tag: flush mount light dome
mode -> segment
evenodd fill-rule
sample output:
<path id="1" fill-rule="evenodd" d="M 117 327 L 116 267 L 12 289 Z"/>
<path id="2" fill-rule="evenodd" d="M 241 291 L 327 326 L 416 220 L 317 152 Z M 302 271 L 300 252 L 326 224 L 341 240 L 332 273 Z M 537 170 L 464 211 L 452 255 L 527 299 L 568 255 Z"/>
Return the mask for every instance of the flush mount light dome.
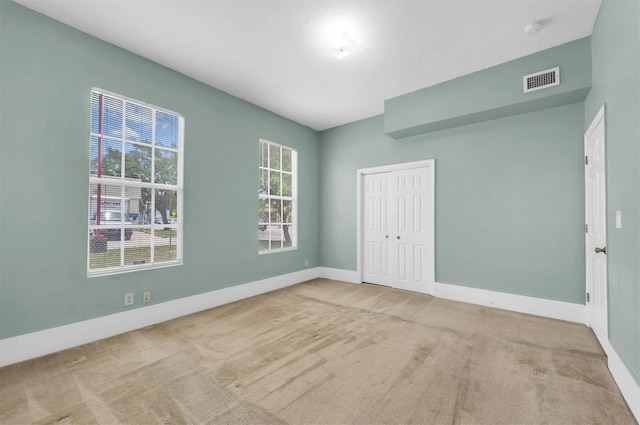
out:
<path id="1" fill-rule="evenodd" d="M 331 38 L 330 43 L 330 47 L 332 51 L 332 55 L 337 59 L 341 59 L 349 55 L 355 51 L 359 46 L 345 31 Z"/>
<path id="2" fill-rule="evenodd" d="M 544 24 L 540 21 L 535 21 L 528 24 L 524 27 L 524 33 L 528 35 L 532 35 L 537 33 L 542 29 L 543 25 Z"/>

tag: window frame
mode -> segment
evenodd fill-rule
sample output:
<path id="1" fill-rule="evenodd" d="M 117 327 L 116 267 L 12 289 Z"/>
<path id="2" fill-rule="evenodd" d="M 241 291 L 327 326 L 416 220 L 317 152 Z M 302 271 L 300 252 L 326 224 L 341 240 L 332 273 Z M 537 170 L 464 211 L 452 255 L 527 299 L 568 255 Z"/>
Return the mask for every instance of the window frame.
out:
<path id="1" fill-rule="evenodd" d="M 267 160 L 267 167 L 263 167 L 259 160 L 258 162 L 258 199 L 260 202 L 260 184 L 261 174 L 263 170 L 269 171 L 271 170 L 283 173 L 291 174 L 291 196 L 275 195 L 267 194 L 265 198 L 279 200 L 282 202 L 286 200 L 291 200 L 291 246 L 272 249 L 272 248 L 261 250 L 259 243 L 260 239 L 258 239 L 258 255 L 265 255 L 298 250 L 298 152 L 295 148 L 278 143 L 263 138 L 259 138 L 259 148 L 262 149 L 262 145 L 266 143 L 269 156 Z M 281 152 L 279 169 L 270 168 L 270 158 L 271 146 L 279 147 Z M 282 148 L 291 150 L 291 172 L 283 171 L 282 162 Z M 278 224 L 282 225 L 288 223 L 281 220 Z M 258 219 L 258 227 L 262 221 Z M 260 149 L 259 152 L 259 158 L 260 160 Z"/>
<path id="2" fill-rule="evenodd" d="M 92 138 L 100 137 L 104 140 L 120 143 L 122 155 L 119 177 L 109 176 L 98 177 L 89 170 L 88 177 L 88 231 L 86 252 L 87 254 L 87 278 L 112 275 L 138 271 L 178 266 L 183 264 L 184 174 L 184 133 L 185 121 L 182 114 L 155 105 L 92 86 L 89 96 L 89 165 L 92 160 L 91 150 Z M 92 212 L 92 186 L 98 184 L 104 187 L 111 186 L 120 187 L 120 213 L 123 218 L 128 216 L 126 205 L 127 191 L 134 189 L 149 189 L 151 193 L 151 215 L 149 224 L 129 223 L 124 218 L 120 224 L 107 225 L 103 224 L 99 225 L 92 223 L 92 216 L 96 215 L 98 211 Z M 126 125 L 127 119 L 126 107 L 127 103 L 151 109 L 151 142 L 146 145 L 151 148 L 150 167 L 151 182 L 143 182 L 126 177 L 125 169 L 127 144 L 145 146 L 144 142 L 134 141 L 127 139 Z M 92 234 L 98 229 L 108 229 L 113 228 L 120 230 L 120 266 L 91 269 L 91 248 Z M 109 96 L 122 102 L 122 129 L 119 137 L 108 135 L 103 128 L 101 133 L 94 133 L 92 126 L 92 107 L 94 94 Z M 151 263 L 125 265 L 126 231 L 128 229 L 150 229 L 149 240 Z M 154 183 L 156 149 L 177 153 L 176 184 Z M 167 190 L 176 192 L 176 224 L 156 224 L 155 219 L 157 212 L 155 205 L 156 190 Z M 156 111 L 177 117 L 177 148 L 156 144 Z M 154 262 L 155 235 L 158 230 L 163 230 L 167 227 L 176 231 L 176 256 L 174 260 Z M 105 193 L 105 199 L 109 196 Z"/>

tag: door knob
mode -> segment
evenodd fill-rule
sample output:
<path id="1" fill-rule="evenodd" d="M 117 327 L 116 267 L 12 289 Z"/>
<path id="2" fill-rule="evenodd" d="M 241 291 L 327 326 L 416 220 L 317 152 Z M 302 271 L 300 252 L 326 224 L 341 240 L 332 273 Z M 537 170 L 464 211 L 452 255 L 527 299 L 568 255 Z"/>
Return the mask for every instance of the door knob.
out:
<path id="1" fill-rule="evenodd" d="M 397 236 L 397 239 L 399 240 L 402 238 L 399 236 Z"/>
<path id="2" fill-rule="evenodd" d="M 602 248 L 600 248 L 596 247 L 595 249 L 595 253 L 604 253 L 606 256 L 606 246 Z"/>
<path id="3" fill-rule="evenodd" d="M 389 235 L 386 235 L 385 238 L 388 239 L 389 237 Z"/>

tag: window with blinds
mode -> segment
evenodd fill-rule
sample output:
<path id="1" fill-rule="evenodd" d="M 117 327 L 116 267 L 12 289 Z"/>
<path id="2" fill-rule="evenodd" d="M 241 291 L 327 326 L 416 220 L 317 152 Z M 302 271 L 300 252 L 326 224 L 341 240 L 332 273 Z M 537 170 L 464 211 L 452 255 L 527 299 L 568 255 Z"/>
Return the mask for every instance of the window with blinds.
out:
<path id="1" fill-rule="evenodd" d="M 258 239 L 259 253 L 267 253 L 293 249 L 297 248 L 297 150 L 261 139 L 259 143 L 260 148 L 259 157 L 258 223 Z"/>
<path id="2" fill-rule="evenodd" d="M 179 114 L 101 90 L 93 89 L 91 95 L 89 182 L 88 207 L 88 252 L 87 267 L 89 276 L 109 274 L 141 269 L 182 264 L 182 259 L 183 195 L 183 117 Z"/>

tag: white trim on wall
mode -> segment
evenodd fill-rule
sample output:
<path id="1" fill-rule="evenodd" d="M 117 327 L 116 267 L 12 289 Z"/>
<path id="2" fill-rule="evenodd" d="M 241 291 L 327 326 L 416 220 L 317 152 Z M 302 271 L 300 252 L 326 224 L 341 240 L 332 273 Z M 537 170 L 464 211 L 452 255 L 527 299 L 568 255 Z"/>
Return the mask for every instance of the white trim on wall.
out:
<path id="1" fill-rule="evenodd" d="M 512 311 L 556 319 L 585 324 L 585 306 L 581 304 L 552 300 L 474 288 L 469 287 L 436 282 L 434 293 L 435 297 L 442 298 Z"/>
<path id="2" fill-rule="evenodd" d="M 640 385 L 636 382 L 625 364 L 607 340 L 604 344 L 600 341 L 603 348 L 607 354 L 608 362 L 608 367 L 614 380 L 619 388 L 630 409 L 638 422 L 640 423 Z"/>
<path id="3" fill-rule="evenodd" d="M 317 278 L 319 273 L 316 267 L 296 272 L 182 298 L 70 324 L 0 340 L 0 367 L 38 357 L 134 330 L 226 304 Z"/>
<path id="4" fill-rule="evenodd" d="M 432 296 L 457 301 L 534 315 L 573 322 L 582 324 L 586 324 L 586 318 L 585 305 L 574 303 L 513 294 L 444 283 L 435 282 Z M 356 271 L 322 267 L 317 267 L 318 273 L 316 277 L 353 283 L 361 283 Z"/>
<path id="5" fill-rule="evenodd" d="M 359 279 L 358 272 L 356 271 L 340 269 L 324 267 L 317 267 L 318 275 L 317 277 L 326 279 L 339 281 L 351 283 L 362 283 Z"/>
<path id="6" fill-rule="evenodd" d="M 360 283 L 358 271 L 321 267 L 317 267 L 296 272 L 165 302 L 31 333 L 0 340 L 0 367 L 34 358 L 95 341 L 229 303 L 289 286 L 312 279 L 321 278 L 353 283 Z M 443 283 L 435 283 L 433 292 L 436 297 L 443 298 L 580 323 L 585 323 L 585 305 L 497 292 Z"/>
<path id="7" fill-rule="evenodd" d="M 428 270 L 427 274 L 429 283 L 427 289 L 427 293 L 432 293 L 435 280 L 435 159 L 392 164 L 374 167 L 365 168 L 357 170 L 357 243 L 356 266 L 356 282 L 362 283 L 363 279 L 362 243 L 363 233 L 362 227 L 364 222 L 362 215 L 363 211 L 362 185 L 364 176 L 368 174 L 372 174 L 419 168 L 428 168 L 430 185 L 429 189 L 430 195 L 427 215 L 429 218 L 427 225 L 430 229 L 427 242 L 428 251 L 427 266 Z"/>

